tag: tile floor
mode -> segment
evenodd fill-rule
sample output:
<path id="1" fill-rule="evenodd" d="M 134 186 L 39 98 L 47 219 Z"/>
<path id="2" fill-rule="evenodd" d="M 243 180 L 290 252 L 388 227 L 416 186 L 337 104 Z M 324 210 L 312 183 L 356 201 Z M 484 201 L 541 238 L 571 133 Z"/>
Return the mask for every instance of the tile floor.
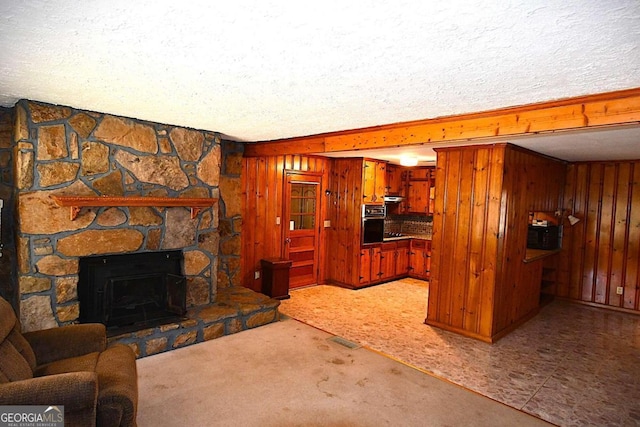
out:
<path id="1" fill-rule="evenodd" d="M 424 325 L 429 283 L 412 279 L 404 279 L 355 291 L 326 285 L 292 290 L 290 299 L 281 301 L 280 312 L 331 333 L 388 355 L 433 375 L 450 381 L 555 424 L 565 426 L 640 426 L 640 316 L 610 311 L 556 300 L 545 306 L 538 315 L 493 345 Z"/>

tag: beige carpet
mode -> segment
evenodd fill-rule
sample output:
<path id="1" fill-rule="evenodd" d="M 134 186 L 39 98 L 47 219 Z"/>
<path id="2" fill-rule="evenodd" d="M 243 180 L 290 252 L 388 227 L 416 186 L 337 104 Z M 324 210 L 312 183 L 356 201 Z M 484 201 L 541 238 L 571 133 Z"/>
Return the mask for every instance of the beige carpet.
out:
<path id="1" fill-rule="evenodd" d="M 292 319 L 287 319 L 272 324 L 138 360 L 139 380 L 139 426 L 392 426 L 537 426 L 549 425 L 538 419 L 482 396 L 436 378 L 370 350 L 360 347 L 352 348 L 334 336 Z"/>

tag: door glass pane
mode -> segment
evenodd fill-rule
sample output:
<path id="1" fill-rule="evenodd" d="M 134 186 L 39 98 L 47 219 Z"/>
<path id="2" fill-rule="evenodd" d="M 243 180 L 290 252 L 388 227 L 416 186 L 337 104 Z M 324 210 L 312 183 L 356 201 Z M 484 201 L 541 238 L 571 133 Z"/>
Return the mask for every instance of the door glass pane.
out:
<path id="1" fill-rule="evenodd" d="M 315 225 L 316 197 L 318 185 L 316 184 L 300 183 L 291 183 L 290 218 L 293 223 L 293 229 L 313 229 Z"/>

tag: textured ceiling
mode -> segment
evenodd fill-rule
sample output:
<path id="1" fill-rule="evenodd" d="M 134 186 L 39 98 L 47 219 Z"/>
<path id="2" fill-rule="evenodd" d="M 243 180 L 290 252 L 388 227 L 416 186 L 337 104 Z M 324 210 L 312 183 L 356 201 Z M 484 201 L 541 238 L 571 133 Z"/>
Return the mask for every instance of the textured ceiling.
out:
<path id="1" fill-rule="evenodd" d="M 80 1 L 60 0 L 0 0 L 0 106 L 10 106 L 24 98 L 164 123 L 220 132 L 245 141 L 262 141 L 485 110 L 636 87 L 640 87 L 640 0 L 537 0 L 345 1 L 236 0 L 232 2 L 143 0 Z"/>

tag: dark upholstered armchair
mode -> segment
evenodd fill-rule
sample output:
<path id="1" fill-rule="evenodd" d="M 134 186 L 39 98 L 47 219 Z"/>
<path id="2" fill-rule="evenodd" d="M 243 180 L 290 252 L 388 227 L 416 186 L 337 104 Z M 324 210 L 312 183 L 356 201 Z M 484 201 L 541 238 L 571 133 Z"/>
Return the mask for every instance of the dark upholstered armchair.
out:
<path id="1" fill-rule="evenodd" d="M 0 405 L 64 405 L 66 425 L 79 426 L 135 426 L 138 394 L 135 355 L 130 347 L 117 344 L 107 347 L 105 326 L 101 324 L 80 324 L 21 334 L 20 325 L 10 304 L 0 297 Z"/>

